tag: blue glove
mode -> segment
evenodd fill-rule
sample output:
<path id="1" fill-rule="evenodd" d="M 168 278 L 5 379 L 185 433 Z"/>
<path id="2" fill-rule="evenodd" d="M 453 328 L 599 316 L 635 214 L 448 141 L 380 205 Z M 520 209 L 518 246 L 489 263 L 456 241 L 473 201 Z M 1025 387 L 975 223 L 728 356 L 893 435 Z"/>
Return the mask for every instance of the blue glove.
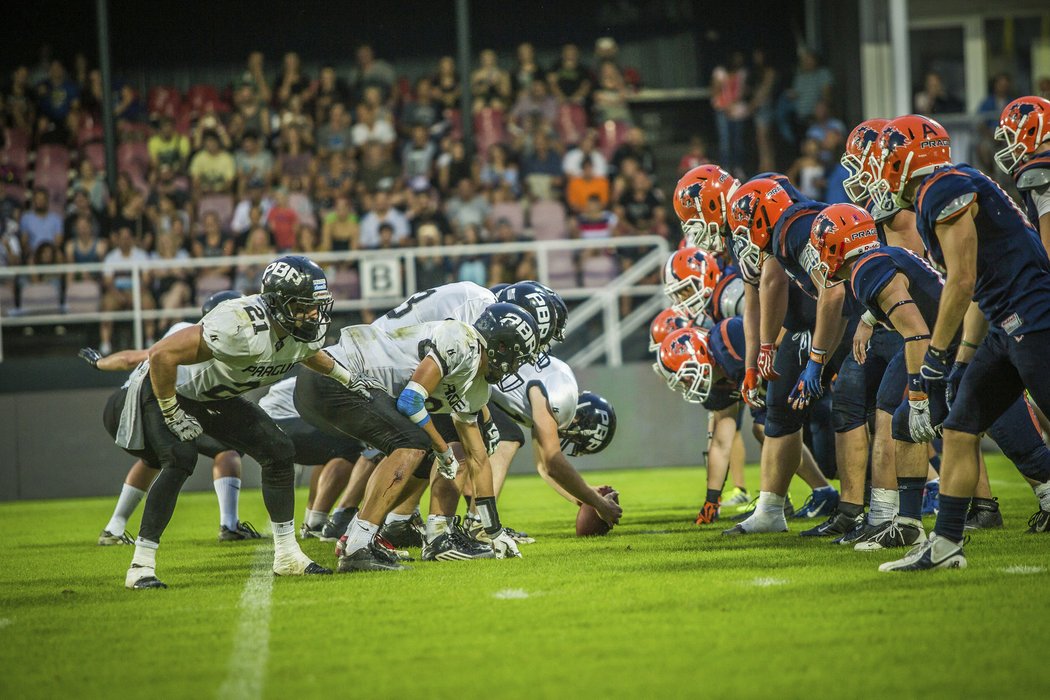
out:
<path id="1" fill-rule="evenodd" d="M 949 407 L 953 404 L 964 374 L 968 366 L 968 363 L 959 362 L 955 362 L 947 378 L 946 394 L 947 404 Z"/>
<path id="2" fill-rule="evenodd" d="M 803 404 L 800 408 L 812 401 L 817 399 L 822 395 L 823 391 L 821 380 L 824 363 L 811 357 L 806 365 L 789 397 L 789 402 L 793 404 L 798 400 Z"/>
<path id="3" fill-rule="evenodd" d="M 920 374 L 927 383 L 934 382 L 943 382 L 948 374 L 949 371 L 947 366 L 948 356 L 945 350 L 938 349 L 930 345 L 924 357 L 922 365 L 920 369 Z M 932 393 L 929 389 L 927 393 Z"/>

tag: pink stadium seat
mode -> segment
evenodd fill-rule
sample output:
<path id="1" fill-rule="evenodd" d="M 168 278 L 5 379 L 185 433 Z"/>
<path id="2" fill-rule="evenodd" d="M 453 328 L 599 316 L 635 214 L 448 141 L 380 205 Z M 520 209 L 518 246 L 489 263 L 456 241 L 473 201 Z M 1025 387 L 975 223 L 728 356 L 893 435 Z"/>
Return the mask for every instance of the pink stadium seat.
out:
<path id="1" fill-rule="evenodd" d="M 548 265 L 548 276 L 547 285 L 557 289 L 574 288 L 578 286 L 576 265 L 572 255 L 564 251 L 555 252 L 541 252 L 540 255 L 547 255 Z"/>
<path id="2" fill-rule="evenodd" d="M 561 142 L 566 145 L 579 143 L 586 131 L 587 123 L 586 113 L 582 105 L 574 104 L 563 104 L 559 106 L 555 127 Z"/>
<path id="3" fill-rule="evenodd" d="M 208 105 L 215 105 L 220 102 L 218 93 L 213 86 L 204 84 L 192 85 L 187 92 L 186 99 L 186 103 L 193 114 L 198 115 L 206 111 Z"/>
<path id="4" fill-rule="evenodd" d="M 353 299 L 360 298 L 360 284 L 358 270 L 343 266 L 339 266 L 332 270 L 328 270 L 329 275 L 329 288 L 333 295 L 337 299 Z"/>
<path id="5" fill-rule="evenodd" d="M 600 125 L 599 132 L 599 148 L 606 159 L 610 159 L 615 151 L 625 140 L 629 127 L 626 123 L 617 121 L 607 120 Z"/>
<path id="6" fill-rule="evenodd" d="M 530 210 L 530 218 L 535 240 L 556 240 L 566 238 L 568 233 L 564 208 L 561 203 L 549 200 L 542 200 L 534 203 Z"/>
<path id="7" fill-rule="evenodd" d="M 462 121 L 460 110 L 456 109 L 445 109 L 443 115 L 445 120 L 449 122 L 450 128 L 449 135 L 456 140 L 462 139 L 463 136 Z"/>
<path id="8" fill-rule="evenodd" d="M 498 143 L 504 143 L 507 139 L 505 124 L 505 116 L 503 110 L 487 107 L 481 110 L 474 116 L 475 144 L 480 154 L 486 154 L 491 146 Z"/>
<path id="9" fill-rule="evenodd" d="M 204 274 L 196 279 L 196 304 L 199 308 L 211 295 L 230 289 L 231 285 L 229 277 L 225 275 L 213 274 Z"/>
<path id="10" fill-rule="evenodd" d="M 28 136 L 24 131 L 14 128 L 4 129 L 4 144 L 0 152 L 0 165 L 7 165 L 14 169 L 16 174 L 23 179 L 28 170 L 29 156 L 29 141 Z"/>
<path id="11" fill-rule="evenodd" d="M 179 112 L 182 105 L 182 96 L 178 89 L 170 86 L 155 86 L 149 90 L 147 106 L 150 117 L 161 116 L 166 116 L 174 118 Z"/>
<path id="12" fill-rule="evenodd" d="M 43 187 L 49 191 L 51 198 L 51 209 L 59 213 L 63 212 L 65 206 L 68 184 L 70 161 L 69 151 L 63 146 L 48 144 L 41 146 L 37 149 L 34 180 L 34 187 Z"/>
<path id="13" fill-rule="evenodd" d="M 318 226 L 317 218 L 314 211 L 313 206 L 309 198 L 305 193 L 299 192 L 293 192 L 288 194 L 288 205 L 298 213 L 300 223 L 304 224 L 308 227 L 316 230 Z"/>
<path id="14" fill-rule="evenodd" d="M 97 282 L 86 280 L 70 283 L 66 290 L 65 309 L 67 313 L 85 313 L 96 312 L 100 309 L 101 291 Z"/>
<path id="15" fill-rule="evenodd" d="M 119 144 L 117 151 L 118 170 L 130 173 L 133 177 L 137 175 L 144 179 L 148 172 L 149 166 L 149 156 L 147 143 L 143 141 L 132 141 Z"/>
<path id="16" fill-rule="evenodd" d="M 581 264 L 584 287 L 603 287 L 610 283 L 618 274 L 618 267 L 616 259 L 612 254 L 601 253 L 586 257 Z"/>
<path id="17" fill-rule="evenodd" d="M 202 221 L 205 213 L 212 211 L 218 214 L 223 227 L 228 225 L 232 217 L 234 208 L 234 204 L 231 196 L 223 194 L 209 194 L 201 197 L 198 208 L 198 220 Z"/>
<path id="18" fill-rule="evenodd" d="M 82 147 L 89 143 L 100 142 L 103 140 L 102 124 L 90 114 L 85 114 L 82 118 L 77 131 L 77 142 L 78 146 Z"/>
<path id="19" fill-rule="evenodd" d="M 90 142 L 82 147 L 82 157 L 90 161 L 97 172 L 104 172 L 105 164 L 105 147 L 103 143 L 97 142 Z"/>
<path id="20" fill-rule="evenodd" d="M 41 282 L 29 282 L 21 289 L 20 309 L 26 314 L 59 312 L 61 308 L 61 301 L 58 287 L 48 280 Z"/>
<path id="21" fill-rule="evenodd" d="M 0 280 L 0 316 L 10 316 L 15 307 L 15 298 L 13 289 L 14 281 L 10 279 Z"/>
<path id="22" fill-rule="evenodd" d="M 525 215 L 523 207 L 519 203 L 513 202 L 501 202 L 493 205 L 491 211 L 491 217 L 493 224 L 501 219 L 507 219 L 510 223 L 515 233 L 520 235 L 525 230 Z"/>

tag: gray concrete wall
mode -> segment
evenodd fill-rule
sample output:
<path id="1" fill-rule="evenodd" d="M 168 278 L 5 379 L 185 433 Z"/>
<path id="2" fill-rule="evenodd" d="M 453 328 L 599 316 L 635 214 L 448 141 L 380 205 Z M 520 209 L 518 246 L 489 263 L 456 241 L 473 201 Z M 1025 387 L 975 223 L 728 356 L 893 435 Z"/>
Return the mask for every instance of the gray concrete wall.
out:
<path id="1" fill-rule="evenodd" d="M 77 497 L 116 494 L 132 459 L 115 446 L 101 424 L 102 411 L 111 389 L 87 388 L 62 391 L 0 393 L 0 500 Z M 581 470 L 701 464 L 706 438 L 706 415 L 700 407 L 684 403 L 663 386 L 648 364 L 636 363 L 617 368 L 595 367 L 578 370 L 579 387 L 596 391 L 611 400 L 617 412 L 617 432 L 613 445 L 601 454 L 573 461 Z M 210 489 L 210 464 L 202 458 L 186 487 L 191 490 Z M 514 472 L 532 472 L 534 467 L 530 448 L 521 451 L 512 466 Z M 245 487 L 259 486 L 258 465 L 246 457 L 244 473 Z M 749 459 L 757 459 L 757 447 L 749 440 Z"/>

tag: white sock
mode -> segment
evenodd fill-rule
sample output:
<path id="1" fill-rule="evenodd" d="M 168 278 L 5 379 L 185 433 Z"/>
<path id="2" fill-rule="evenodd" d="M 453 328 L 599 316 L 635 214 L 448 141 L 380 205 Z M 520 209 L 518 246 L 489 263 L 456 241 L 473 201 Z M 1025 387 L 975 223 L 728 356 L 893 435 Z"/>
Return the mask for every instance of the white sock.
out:
<path id="1" fill-rule="evenodd" d="M 345 549 L 345 554 L 350 555 L 359 550 L 368 546 L 379 529 L 379 525 L 364 520 L 357 516 L 348 525 L 346 533 L 348 538 Z"/>
<path id="2" fill-rule="evenodd" d="M 238 508 L 241 479 L 234 477 L 221 477 L 212 481 L 217 496 L 220 514 L 220 524 L 230 530 L 236 530 L 239 520 Z"/>
<path id="3" fill-rule="evenodd" d="M 446 516 L 428 515 L 426 523 L 426 541 L 431 542 L 448 530 L 450 524 L 452 519 Z"/>
<path id="4" fill-rule="evenodd" d="M 1041 510 L 1050 512 L 1050 482 L 1041 484 L 1033 489 L 1035 494 L 1038 498 Z"/>
<path id="5" fill-rule="evenodd" d="M 824 487 L 820 487 L 813 489 L 813 493 L 822 492 L 835 492 L 835 488 L 831 484 Z"/>
<path id="6" fill-rule="evenodd" d="M 778 495 L 772 492 L 761 491 L 756 505 L 755 514 L 760 517 L 778 518 L 782 520 L 786 497 Z"/>
<path id="7" fill-rule="evenodd" d="M 294 520 L 280 523 L 271 522 L 271 529 L 274 539 L 275 557 L 283 553 L 302 552 L 297 542 L 294 524 Z"/>
<path id="8" fill-rule="evenodd" d="M 385 520 L 385 524 L 390 524 L 396 522 L 402 522 L 407 521 L 411 519 L 413 514 L 400 514 L 392 512 L 387 515 Z"/>
<path id="9" fill-rule="evenodd" d="M 321 526 L 326 522 L 328 516 L 327 512 L 307 509 L 306 513 L 305 522 L 310 529 L 315 529 Z"/>
<path id="10" fill-rule="evenodd" d="M 156 554 L 159 544 L 139 537 L 135 543 L 135 551 L 132 562 L 132 566 L 137 566 L 142 568 L 155 569 Z"/>
<path id="11" fill-rule="evenodd" d="M 894 489 L 877 488 L 873 487 L 871 491 L 870 503 L 868 516 L 868 523 L 872 525 L 878 525 L 891 520 L 896 516 L 899 508 L 899 492 Z"/>
<path id="12" fill-rule="evenodd" d="M 118 499 L 117 504 L 109 522 L 104 529 L 114 535 L 122 535 L 126 528 L 127 521 L 143 498 L 146 492 L 131 485 L 124 483 Z"/>

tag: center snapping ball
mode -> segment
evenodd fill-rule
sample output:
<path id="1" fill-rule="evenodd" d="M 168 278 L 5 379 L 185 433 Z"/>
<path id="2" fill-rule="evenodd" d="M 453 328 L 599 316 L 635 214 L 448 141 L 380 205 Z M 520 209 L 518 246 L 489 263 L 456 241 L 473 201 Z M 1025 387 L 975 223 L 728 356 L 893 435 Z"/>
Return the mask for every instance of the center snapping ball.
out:
<path id="1" fill-rule="evenodd" d="M 607 534 L 613 527 L 600 518 L 596 509 L 588 504 L 582 504 L 576 517 L 576 533 L 578 537 L 591 536 L 599 536 Z M 613 487 L 607 485 L 599 487 L 598 492 L 603 496 L 611 494 L 614 501 L 619 503 L 618 494 Z"/>

